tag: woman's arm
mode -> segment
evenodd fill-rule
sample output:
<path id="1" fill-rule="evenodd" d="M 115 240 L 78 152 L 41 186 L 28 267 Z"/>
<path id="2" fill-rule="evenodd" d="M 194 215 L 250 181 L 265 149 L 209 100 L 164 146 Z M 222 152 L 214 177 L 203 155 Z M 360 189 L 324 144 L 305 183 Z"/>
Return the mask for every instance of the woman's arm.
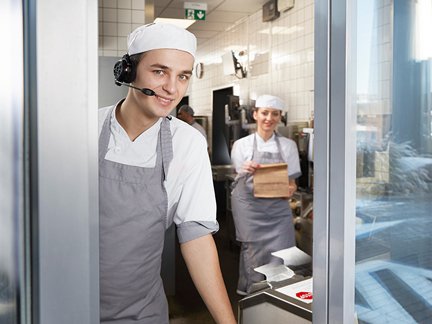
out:
<path id="1" fill-rule="evenodd" d="M 295 179 L 289 179 L 289 197 L 290 197 L 294 194 L 297 189 L 297 187 Z"/>
<path id="2" fill-rule="evenodd" d="M 250 159 L 245 152 L 253 151 L 251 150 L 254 149 L 249 147 L 249 143 L 244 139 L 243 140 L 239 140 L 234 143 L 231 154 L 231 159 L 237 173 L 241 174 L 244 173 L 248 173 L 253 174 L 258 167 L 259 169 L 259 164 L 255 162 Z"/>

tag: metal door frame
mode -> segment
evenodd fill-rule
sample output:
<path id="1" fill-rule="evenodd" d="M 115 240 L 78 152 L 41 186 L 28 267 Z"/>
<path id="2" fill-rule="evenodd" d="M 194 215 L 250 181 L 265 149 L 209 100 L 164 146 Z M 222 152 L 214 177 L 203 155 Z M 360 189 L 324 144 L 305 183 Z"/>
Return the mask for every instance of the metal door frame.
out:
<path id="1" fill-rule="evenodd" d="M 314 172 L 314 239 L 313 262 L 314 290 L 313 323 L 354 323 L 355 243 L 355 192 L 356 144 L 355 129 L 356 121 L 354 100 L 351 96 L 355 82 L 349 78 L 354 75 L 350 69 L 350 63 L 354 59 L 351 55 L 355 36 L 350 30 L 355 17 L 351 17 L 356 1 L 330 0 L 315 0 L 315 87 Z"/>

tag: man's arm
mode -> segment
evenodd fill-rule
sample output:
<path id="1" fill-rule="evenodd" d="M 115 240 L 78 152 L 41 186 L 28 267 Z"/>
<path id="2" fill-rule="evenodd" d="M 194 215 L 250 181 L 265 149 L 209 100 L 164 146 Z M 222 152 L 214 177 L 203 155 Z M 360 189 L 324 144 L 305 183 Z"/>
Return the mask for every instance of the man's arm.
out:
<path id="1" fill-rule="evenodd" d="M 181 244 L 181 251 L 192 279 L 197 289 L 215 321 L 219 324 L 231 324 L 236 322 L 221 273 L 217 251 L 212 235 L 209 234 Z"/>

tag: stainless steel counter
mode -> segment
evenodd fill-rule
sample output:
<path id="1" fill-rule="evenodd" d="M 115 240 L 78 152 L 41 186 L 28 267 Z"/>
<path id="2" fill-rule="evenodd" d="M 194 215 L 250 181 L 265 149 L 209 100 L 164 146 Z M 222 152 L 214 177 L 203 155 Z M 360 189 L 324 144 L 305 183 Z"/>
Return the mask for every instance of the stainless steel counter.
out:
<path id="1" fill-rule="evenodd" d="M 260 324 L 264 323 L 281 324 L 291 323 L 294 324 L 307 324 L 312 323 L 312 303 L 306 303 L 275 290 L 300 281 L 307 278 L 295 277 L 277 283 L 274 283 L 272 288 L 268 288 L 250 295 L 239 301 L 239 324 Z"/>

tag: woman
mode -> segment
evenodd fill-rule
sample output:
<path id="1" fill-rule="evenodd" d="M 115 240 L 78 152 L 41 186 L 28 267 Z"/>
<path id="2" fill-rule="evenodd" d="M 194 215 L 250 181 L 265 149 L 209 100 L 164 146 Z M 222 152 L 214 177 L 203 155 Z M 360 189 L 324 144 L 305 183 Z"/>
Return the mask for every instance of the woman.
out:
<path id="1" fill-rule="evenodd" d="M 253 116 L 257 124 L 257 132 L 242 138 L 234 143 L 231 154 L 232 161 L 236 169 L 237 175 L 232 194 L 232 204 L 233 216 L 236 229 L 236 238 L 241 244 L 237 293 L 241 295 L 245 295 L 250 292 L 252 284 L 263 280 L 264 276 L 253 269 L 272 262 L 281 261 L 271 256 L 271 252 L 295 246 L 295 237 L 291 211 L 288 200 L 283 198 L 255 198 L 253 194 L 253 174 L 262 164 L 277 163 L 283 162 L 288 164 L 289 184 L 289 197 L 297 190 L 295 179 L 301 175 L 298 150 L 294 141 L 278 134 L 275 130 L 280 122 L 284 105 L 283 101 L 279 97 L 268 95 L 263 95 L 257 98 Z"/>

